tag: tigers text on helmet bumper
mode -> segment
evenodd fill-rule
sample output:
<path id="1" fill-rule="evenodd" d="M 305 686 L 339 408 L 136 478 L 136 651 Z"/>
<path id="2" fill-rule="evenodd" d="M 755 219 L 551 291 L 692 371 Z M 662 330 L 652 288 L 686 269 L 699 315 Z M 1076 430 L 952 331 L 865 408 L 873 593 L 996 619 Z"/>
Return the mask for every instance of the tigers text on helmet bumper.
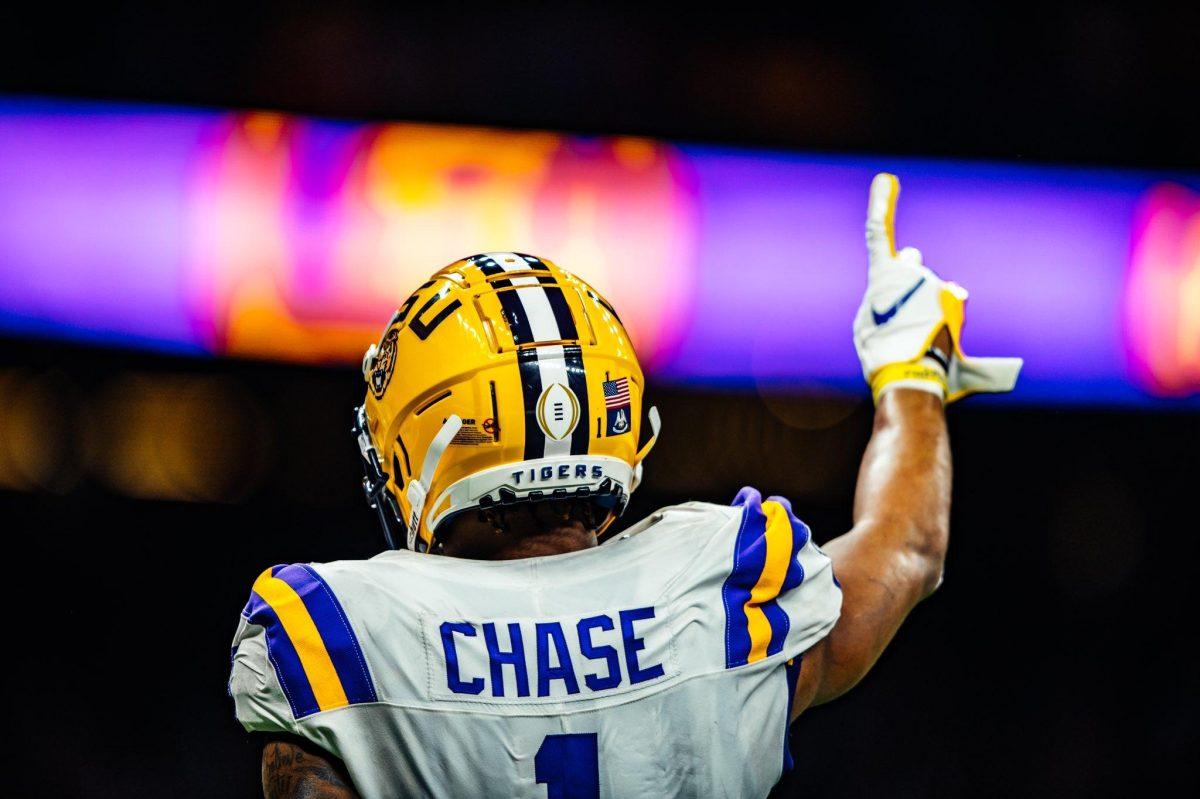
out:
<path id="1" fill-rule="evenodd" d="M 552 499 L 583 498 L 592 499 L 619 512 L 624 509 L 632 489 L 634 468 L 619 459 L 602 456 L 559 456 L 509 464 L 468 476 L 448 487 L 431 506 L 435 509 L 429 525 L 436 529 L 441 522 L 458 513 L 471 508 L 513 505 L 525 501 Z"/>

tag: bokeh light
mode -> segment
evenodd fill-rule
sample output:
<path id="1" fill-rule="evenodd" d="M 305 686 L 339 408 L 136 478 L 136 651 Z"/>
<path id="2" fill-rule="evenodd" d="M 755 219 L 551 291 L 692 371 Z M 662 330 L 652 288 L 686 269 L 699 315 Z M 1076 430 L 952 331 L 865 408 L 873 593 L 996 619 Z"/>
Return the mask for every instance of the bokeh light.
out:
<path id="1" fill-rule="evenodd" d="M 1027 361 L 1014 401 L 1125 404 L 1200 401 L 1200 250 L 1193 176 L 969 163 L 801 155 L 666 143 L 639 138 L 412 124 L 331 122 L 273 113 L 208 111 L 8 100 L 0 103 L 0 329 L 16 334 L 55 336 L 181 352 L 354 365 L 397 305 L 434 270 L 469 253 L 498 250 L 532 251 L 576 272 L 605 293 L 621 313 L 651 379 L 680 386 L 774 392 L 863 390 L 848 329 L 861 294 L 866 264 L 861 231 L 866 188 L 875 170 L 900 173 L 905 192 L 897 229 L 902 244 L 922 247 L 929 265 L 974 291 L 965 343 L 973 355 L 1022 355 Z"/>
<path id="2" fill-rule="evenodd" d="M 1125 308 L 1125 316 L 1130 358 L 1137 379 L 1156 395 L 1183 396 L 1200 391 L 1200 194 L 1178 184 L 1164 183 L 1149 190 L 1137 208 Z"/>

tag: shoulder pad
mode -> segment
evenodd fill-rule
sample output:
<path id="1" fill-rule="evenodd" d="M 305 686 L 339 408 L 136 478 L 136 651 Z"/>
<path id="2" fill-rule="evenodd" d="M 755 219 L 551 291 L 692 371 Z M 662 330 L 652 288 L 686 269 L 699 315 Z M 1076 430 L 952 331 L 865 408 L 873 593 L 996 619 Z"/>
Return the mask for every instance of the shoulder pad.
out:
<path id="1" fill-rule="evenodd" d="M 375 689 L 363 652 L 339 601 L 315 568 L 308 564 L 276 565 L 263 572 L 255 582 L 248 602 L 242 614 L 247 623 L 264 629 L 269 658 L 296 720 L 317 712 L 377 700 Z"/>

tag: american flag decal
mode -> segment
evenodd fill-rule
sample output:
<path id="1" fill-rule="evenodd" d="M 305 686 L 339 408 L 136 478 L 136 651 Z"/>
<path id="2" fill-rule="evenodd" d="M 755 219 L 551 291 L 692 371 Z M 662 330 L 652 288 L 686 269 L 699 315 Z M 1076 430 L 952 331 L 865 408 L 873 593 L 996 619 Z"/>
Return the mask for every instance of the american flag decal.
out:
<path id="1" fill-rule="evenodd" d="M 606 381 L 603 384 L 603 392 L 605 399 L 605 404 L 607 409 L 614 409 L 628 406 L 630 403 L 630 396 L 628 378 L 621 378 L 616 380 Z"/>

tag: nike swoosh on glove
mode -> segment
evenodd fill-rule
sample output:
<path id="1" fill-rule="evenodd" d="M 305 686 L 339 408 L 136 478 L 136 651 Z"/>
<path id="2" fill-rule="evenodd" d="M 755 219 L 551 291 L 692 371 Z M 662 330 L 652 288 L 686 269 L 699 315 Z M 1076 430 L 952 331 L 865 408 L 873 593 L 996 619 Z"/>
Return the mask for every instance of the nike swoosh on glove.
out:
<path id="1" fill-rule="evenodd" d="M 968 292 L 959 285 L 943 280 L 922 263 L 921 253 L 911 246 L 896 252 L 894 234 L 894 215 L 900 188 L 897 176 L 881 172 L 871 183 L 866 230 L 869 264 L 867 289 L 854 321 L 854 339 L 864 375 L 876 400 L 887 390 L 898 387 L 915 388 L 941 394 L 947 403 L 976 392 L 1011 392 L 1023 362 L 1021 358 L 969 358 L 963 352 L 960 341 Z M 953 346 L 944 369 L 938 357 L 927 357 L 941 328 L 948 328 Z"/>

